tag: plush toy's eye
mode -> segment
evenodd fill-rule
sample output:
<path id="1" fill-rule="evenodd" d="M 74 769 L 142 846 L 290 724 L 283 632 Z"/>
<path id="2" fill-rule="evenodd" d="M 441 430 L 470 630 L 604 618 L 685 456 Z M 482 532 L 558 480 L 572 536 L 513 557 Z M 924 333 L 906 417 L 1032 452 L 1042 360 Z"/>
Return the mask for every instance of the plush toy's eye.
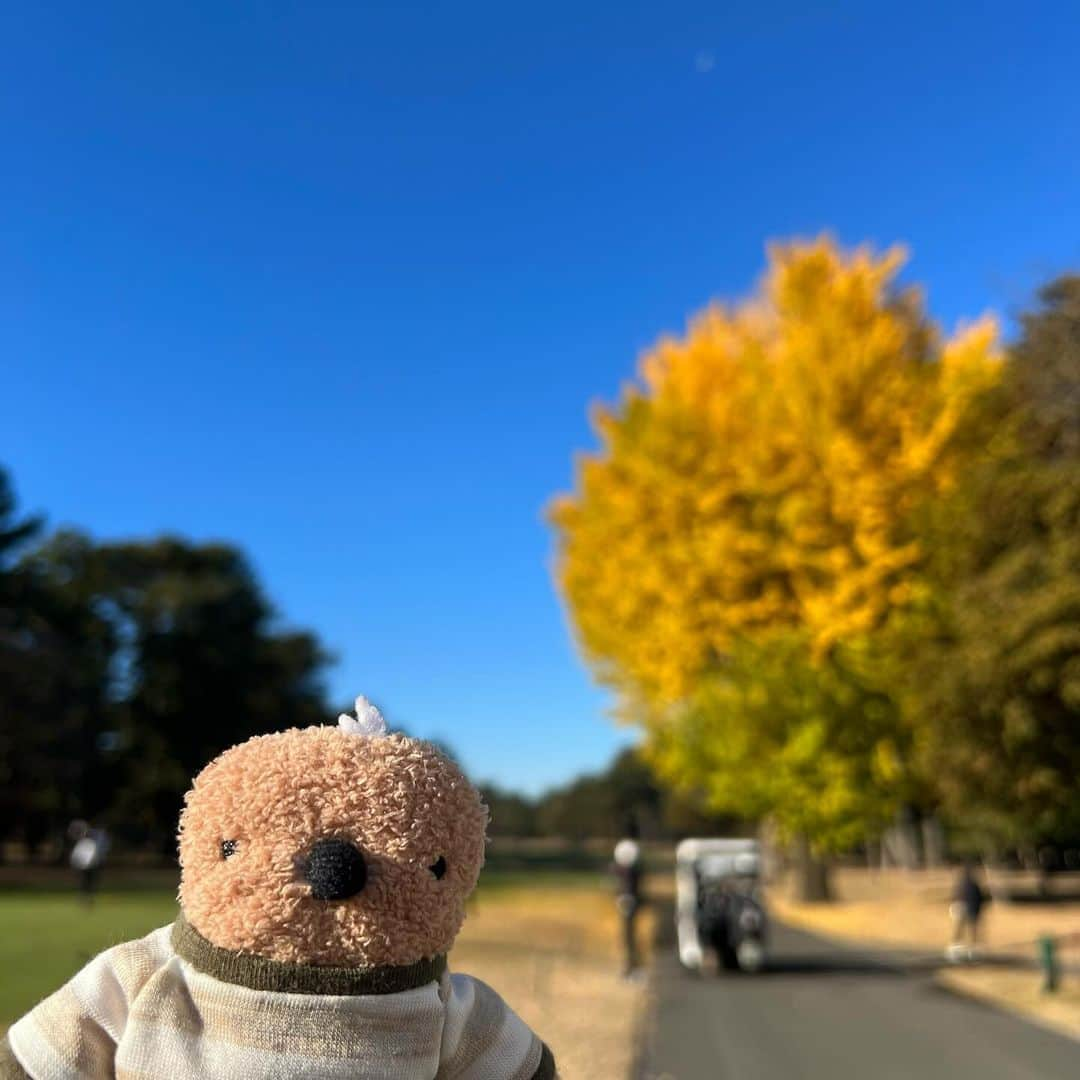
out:
<path id="1" fill-rule="evenodd" d="M 236 852 L 238 845 L 236 840 L 230 839 L 222 841 L 220 845 L 221 854 L 223 859 L 227 859 L 232 856 Z"/>
<path id="2" fill-rule="evenodd" d="M 436 879 L 442 879 L 446 873 L 447 869 L 447 863 L 444 857 L 440 856 L 435 863 L 430 866 L 429 869 Z"/>

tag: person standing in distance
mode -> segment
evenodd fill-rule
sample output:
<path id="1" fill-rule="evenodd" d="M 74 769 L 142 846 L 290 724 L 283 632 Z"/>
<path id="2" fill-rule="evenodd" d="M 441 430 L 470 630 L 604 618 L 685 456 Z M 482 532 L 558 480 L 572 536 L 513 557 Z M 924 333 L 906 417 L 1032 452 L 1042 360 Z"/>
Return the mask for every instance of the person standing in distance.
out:
<path id="1" fill-rule="evenodd" d="M 69 860 L 71 867 L 78 873 L 80 891 L 87 905 L 91 907 L 98 886 L 101 870 L 110 845 L 107 832 L 102 828 L 95 828 L 85 821 L 76 819 L 69 828 L 69 835 L 74 842 Z"/>
<path id="2" fill-rule="evenodd" d="M 970 861 L 966 861 L 961 875 L 956 884 L 950 909 L 953 925 L 953 937 L 946 954 L 950 960 L 972 959 L 978 942 L 978 926 L 982 912 L 989 898 L 976 878 L 973 866 Z"/>
<path id="3" fill-rule="evenodd" d="M 635 821 L 631 820 L 627 822 L 623 837 L 615 845 L 613 869 L 617 885 L 616 905 L 622 922 L 624 953 L 624 977 L 632 977 L 639 967 L 639 957 L 636 938 L 636 919 L 642 904 L 642 889 L 644 870 L 639 838 L 639 831 Z"/>

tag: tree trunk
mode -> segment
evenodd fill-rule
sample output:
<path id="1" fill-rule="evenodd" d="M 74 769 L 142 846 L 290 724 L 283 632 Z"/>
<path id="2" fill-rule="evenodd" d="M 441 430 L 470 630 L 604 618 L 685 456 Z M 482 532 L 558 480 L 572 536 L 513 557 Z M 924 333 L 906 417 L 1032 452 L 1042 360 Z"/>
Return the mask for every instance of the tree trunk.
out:
<path id="1" fill-rule="evenodd" d="M 767 885 L 771 885 L 782 879 L 784 863 L 783 847 L 774 823 L 770 819 L 766 818 L 759 823 L 758 832 L 758 840 L 760 845 L 762 865 L 762 881 Z"/>
<path id="2" fill-rule="evenodd" d="M 898 811 L 894 824 L 882 833 L 882 868 L 894 866 L 908 870 L 918 869 L 921 861 L 918 834 L 911 809 L 906 807 Z"/>
<path id="3" fill-rule="evenodd" d="M 940 868 L 946 864 L 946 846 L 945 833 L 940 819 L 932 814 L 923 818 L 921 823 L 924 863 L 927 868 Z"/>
<path id="4" fill-rule="evenodd" d="M 882 855 L 881 844 L 878 840 L 868 839 L 865 845 L 866 866 L 869 871 L 876 872 L 881 868 L 882 862 Z"/>
<path id="5" fill-rule="evenodd" d="M 825 902 L 831 900 L 831 894 L 828 863 L 813 853 L 808 839 L 803 835 L 795 840 L 793 851 L 793 864 L 794 878 L 793 899 L 802 902 Z"/>

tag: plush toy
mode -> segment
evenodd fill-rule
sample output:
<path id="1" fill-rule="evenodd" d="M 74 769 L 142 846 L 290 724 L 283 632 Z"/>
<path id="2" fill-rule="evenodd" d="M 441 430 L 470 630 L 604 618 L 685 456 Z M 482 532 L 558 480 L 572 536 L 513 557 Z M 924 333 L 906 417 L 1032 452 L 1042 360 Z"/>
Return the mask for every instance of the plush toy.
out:
<path id="1" fill-rule="evenodd" d="M 180 823 L 181 911 L 175 923 L 105 952 L 10 1028 L 0 1075 L 69 1080 L 76 1077 L 186 1078 L 321 1077 L 390 1080 L 466 1077 L 482 1080 L 546 1080 L 556 1074 L 552 1054 L 490 987 L 466 975 L 447 974 L 446 956 L 465 918 L 465 904 L 483 864 L 487 811 L 477 791 L 450 760 L 429 743 L 387 732 L 378 710 L 360 697 L 356 717 L 342 716 L 338 727 L 315 727 L 256 737 L 225 752 L 204 769 L 187 795 Z"/>

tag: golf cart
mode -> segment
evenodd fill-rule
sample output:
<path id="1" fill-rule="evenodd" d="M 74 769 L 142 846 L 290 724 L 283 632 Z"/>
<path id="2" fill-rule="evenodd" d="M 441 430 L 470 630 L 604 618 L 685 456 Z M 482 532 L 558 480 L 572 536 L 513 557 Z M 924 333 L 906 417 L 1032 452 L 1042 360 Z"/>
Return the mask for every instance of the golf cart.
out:
<path id="1" fill-rule="evenodd" d="M 680 962 L 689 970 L 701 971 L 707 950 L 712 949 L 721 970 L 756 972 L 764 966 L 767 919 L 760 886 L 761 860 L 758 842 L 751 839 L 686 839 L 676 848 L 677 931 Z"/>

